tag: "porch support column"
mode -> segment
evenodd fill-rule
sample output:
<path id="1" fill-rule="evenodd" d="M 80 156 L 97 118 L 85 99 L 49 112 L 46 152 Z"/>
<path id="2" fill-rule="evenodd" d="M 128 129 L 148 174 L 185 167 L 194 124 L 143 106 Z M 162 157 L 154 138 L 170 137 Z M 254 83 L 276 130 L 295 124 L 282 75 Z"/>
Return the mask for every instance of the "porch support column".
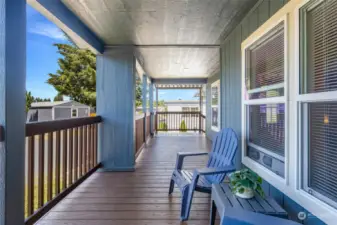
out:
<path id="1" fill-rule="evenodd" d="M 0 97 L 0 127 L 1 131 L 0 144 L 0 225 L 24 225 L 24 193 L 25 137 L 25 96 L 26 62 L 26 0 L 0 0 Z"/>
<path id="2" fill-rule="evenodd" d="M 149 108 L 151 116 L 150 119 L 151 117 L 150 126 L 150 134 L 153 135 L 154 133 L 153 129 L 154 119 L 153 101 L 153 99 L 154 85 L 152 79 L 151 82 L 149 86 Z"/>
<path id="3" fill-rule="evenodd" d="M 143 74 L 142 82 L 143 80 L 142 87 L 142 105 L 144 116 L 144 120 L 143 133 L 144 141 L 146 144 L 147 125 L 146 127 L 147 121 L 146 122 L 147 118 L 147 87 L 148 83 L 147 82 L 148 78 L 146 74 Z"/>
<path id="4" fill-rule="evenodd" d="M 148 86 L 147 80 L 148 78 L 146 74 L 144 74 L 142 80 L 143 81 L 142 86 L 142 101 L 143 113 L 146 113 L 147 111 L 147 84 Z"/>
<path id="5" fill-rule="evenodd" d="M 136 81 L 135 59 L 132 48 L 114 48 L 110 49 L 106 49 L 103 55 L 97 56 L 97 114 L 102 116 L 103 122 L 100 126 L 98 136 L 99 141 L 98 146 L 99 154 L 99 158 L 103 165 L 103 170 L 108 171 L 133 171 L 135 163 L 135 89 Z"/>
<path id="6" fill-rule="evenodd" d="M 159 101 L 158 94 L 158 86 L 156 89 L 156 114 L 158 111 L 158 105 Z"/>

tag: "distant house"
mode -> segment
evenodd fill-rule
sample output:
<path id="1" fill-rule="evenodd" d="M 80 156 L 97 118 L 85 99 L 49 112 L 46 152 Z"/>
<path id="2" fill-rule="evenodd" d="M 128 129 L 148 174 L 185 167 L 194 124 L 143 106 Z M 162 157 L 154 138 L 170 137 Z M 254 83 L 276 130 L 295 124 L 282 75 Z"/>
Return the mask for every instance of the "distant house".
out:
<path id="1" fill-rule="evenodd" d="M 200 111 L 200 102 L 197 100 L 168 100 L 164 102 L 164 103 L 167 108 L 167 111 L 170 112 L 174 111 L 175 112 L 196 112 Z"/>
<path id="2" fill-rule="evenodd" d="M 55 120 L 75 118 L 86 117 L 90 116 L 90 106 L 83 104 L 70 100 L 71 101 L 66 101 L 44 102 L 38 102 L 32 103 L 31 107 L 27 114 L 27 118 L 26 122 L 38 122 Z"/>

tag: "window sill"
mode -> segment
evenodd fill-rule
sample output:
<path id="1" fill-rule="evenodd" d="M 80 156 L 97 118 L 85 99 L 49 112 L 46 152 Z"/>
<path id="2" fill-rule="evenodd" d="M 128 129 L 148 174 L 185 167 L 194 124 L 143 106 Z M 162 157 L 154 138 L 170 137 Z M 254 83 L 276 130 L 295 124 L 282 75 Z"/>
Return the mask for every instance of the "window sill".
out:
<path id="1" fill-rule="evenodd" d="M 212 131 L 216 132 L 220 132 L 220 129 L 217 127 L 212 126 L 211 129 Z"/>

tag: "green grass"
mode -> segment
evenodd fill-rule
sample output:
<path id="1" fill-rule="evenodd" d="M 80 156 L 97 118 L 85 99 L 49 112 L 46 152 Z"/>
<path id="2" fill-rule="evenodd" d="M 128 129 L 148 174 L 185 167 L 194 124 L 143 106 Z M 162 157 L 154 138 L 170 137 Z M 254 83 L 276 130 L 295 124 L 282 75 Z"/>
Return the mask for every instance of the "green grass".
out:
<path id="1" fill-rule="evenodd" d="M 39 188 L 37 184 L 37 182 L 36 181 L 34 185 L 34 189 L 33 210 L 34 212 L 39 209 L 38 204 L 38 192 Z M 26 183 L 25 188 L 25 218 L 26 218 L 31 215 L 28 215 L 28 186 Z M 44 180 L 45 181 L 43 186 L 44 192 L 44 199 L 43 204 L 47 203 L 46 199 L 47 199 L 48 186 L 47 177 L 45 177 Z M 56 195 L 56 187 L 55 183 L 56 179 L 54 178 L 53 177 L 52 188 L 52 200 Z M 65 188 L 64 186 L 62 177 L 60 177 L 60 181 L 61 187 L 60 191 L 64 190 Z M 37 181 L 37 177 L 33 180 Z"/>

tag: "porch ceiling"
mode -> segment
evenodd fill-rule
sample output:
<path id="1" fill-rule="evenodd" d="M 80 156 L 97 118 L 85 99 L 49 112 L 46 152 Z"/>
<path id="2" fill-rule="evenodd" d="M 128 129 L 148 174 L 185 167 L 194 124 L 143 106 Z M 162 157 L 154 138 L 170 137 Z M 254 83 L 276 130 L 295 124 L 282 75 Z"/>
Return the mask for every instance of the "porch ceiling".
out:
<path id="1" fill-rule="evenodd" d="M 219 45 L 220 41 L 241 18 L 241 17 L 257 0 L 94 0 L 62 0 L 63 3 L 75 14 L 99 37 L 108 45 L 146 45 L 146 48 L 142 47 L 138 48 L 139 57 L 143 63 L 145 71 L 153 78 L 172 78 L 208 77 L 219 70 L 219 52 L 217 48 L 213 48 L 208 45 Z M 161 46 L 148 47 L 153 45 L 159 45 Z M 191 46 L 182 46 L 180 45 L 193 45 Z"/>

